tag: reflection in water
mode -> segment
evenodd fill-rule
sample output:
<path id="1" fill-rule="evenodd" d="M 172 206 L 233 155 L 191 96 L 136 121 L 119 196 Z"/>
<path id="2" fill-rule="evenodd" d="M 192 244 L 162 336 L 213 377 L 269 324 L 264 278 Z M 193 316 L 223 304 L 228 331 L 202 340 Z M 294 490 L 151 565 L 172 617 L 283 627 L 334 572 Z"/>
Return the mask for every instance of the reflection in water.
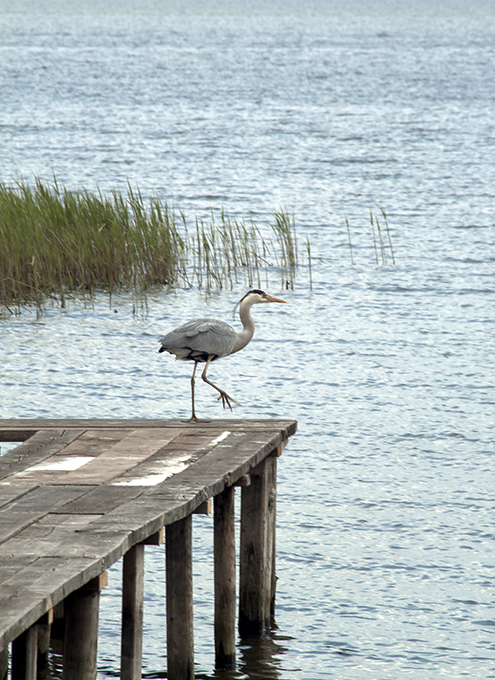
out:
<path id="1" fill-rule="evenodd" d="M 281 677 L 280 667 L 281 663 L 280 657 L 289 650 L 281 644 L 280 640 L 290 640 L 290 637 L 282 637 L 276 634 L 276 626 L 271 631 L 261 638 L 244 639 L 237 647 L 237 670 L 217 670 L 211 675 L 196 675 L 204 680 L 274 680 Z"/>
<path id="2" fill-rule="evenodd" d="M 265 680 L 278 678 L 281 676 L 280 669 L 280 657 L 287 651 L 286 647 L 279 643 L 279 639 L 290 639 L 288 638 L 280 638 L 273 632 L 257 639 L 251 639 L 243 642 L 239 649 L 238 669 L 246 678 Z"/>
<path id="3" fill-rule="evenodd" d="M 272 623 L 272 629 L 261 638 L 253 638 L 242 640 L 237 646 L 237 668 L 230 670 L 216 670 L 211 674 L 195 674 L 196 680 L 275 680 L 281 677 L 281 658 L 289 649 L 280 642 L 285 641 L 290 641 L 294 638 L 277 634 L 278 627 Z M 57 618 L 51 627 L 49 648 L 47 654 L 38 654 L 38 678 L 47 679 L 63 679 L 64 618 Z M 143 672 L 142 678 L 167 678 L 165 670 Z M 99 666 L 98 677 L 119 676 L 112 668 L 103 668 Z"/>

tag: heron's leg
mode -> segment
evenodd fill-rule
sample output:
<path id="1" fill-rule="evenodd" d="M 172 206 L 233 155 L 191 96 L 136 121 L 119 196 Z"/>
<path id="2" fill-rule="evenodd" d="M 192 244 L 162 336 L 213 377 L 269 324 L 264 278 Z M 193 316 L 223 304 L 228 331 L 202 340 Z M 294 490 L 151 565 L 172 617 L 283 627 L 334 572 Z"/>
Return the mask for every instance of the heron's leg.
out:
<path id="1" fill-rule="evenodd" d="M 192 414 L 189 422 L 200 422 L 195 413 L 195 374 L 197 367 L 198 362 L 195 362 L 193 372 L 191 378 L 191 387 L 192 409 Z"/>
<path id="2" fill-rule="evenodd" d="M 211 382 L 206 376 L 207 370 L 211 361 L 211 358 L 208 358 L 204 369 L 201 376 L 203 380 L 219 392 L 220 394 L 219 401 L 221 398 L 224 409 L 225 409 L 226 404 L 232 412 L 232 403 L 239 403 L 231 397 L 225 392 Z"/>

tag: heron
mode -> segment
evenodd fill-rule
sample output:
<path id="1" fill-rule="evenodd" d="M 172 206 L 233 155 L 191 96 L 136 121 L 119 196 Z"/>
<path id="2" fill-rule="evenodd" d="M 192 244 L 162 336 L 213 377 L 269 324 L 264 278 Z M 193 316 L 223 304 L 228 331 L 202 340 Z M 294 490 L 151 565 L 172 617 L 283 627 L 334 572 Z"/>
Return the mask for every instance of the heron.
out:
<path id="1" fill-rule="evenodd" d="M 176 360 L 195 361 L 191 381 L 192 415 L 188 422 L 201 422 L 197 417 L 195 411 L 195 375 L 198 363 L 204 363 L 205 366 L 201 376 L 202 380 L 218 391 L 220 395 L 218 399 L 222 401 L 223 409 L 228 406 L 232 412 L 232 403 L 238 403 L 224 391 L 210 381 L 206 375 L 210 364 L 220 358 L 234 354 L 247 346 L 254 334 L 255 326 L 250 310 L 253 305 L 259 303 L 287 303 L 283 300 L 258 289 L 254 289 L 247 292 L 235 307 L 234 312 L 239 308 L 239 316 L 244 329 L 237 333 L 228 323 L 212 318 L 202 318 L 187 322 L 164 336 L 160 340 L 161 345 L 159 352 L 168 352 L 176 356 Z"/>

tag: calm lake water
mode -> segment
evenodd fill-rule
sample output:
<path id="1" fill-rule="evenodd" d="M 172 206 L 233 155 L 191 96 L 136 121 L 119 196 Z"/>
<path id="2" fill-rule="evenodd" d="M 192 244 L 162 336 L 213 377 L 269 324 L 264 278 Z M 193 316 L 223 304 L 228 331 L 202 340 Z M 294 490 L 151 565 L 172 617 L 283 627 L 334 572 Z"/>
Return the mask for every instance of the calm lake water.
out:
<path id="1" fill-rule="evenodd" d="M 310 238 L 314 255 L 312 291 L 304 263 L 293 290 L 283 290 L 278 272 L 268 272 L 268 291 L 286 298 L 288 305 L 254 309 L 258 329 L 248 349 L 213 366 L 210 376 L 241 402 L 232 415 L 238 418 L 296 417 L 300 428 L 279 462 L 277 629 L 258 645 L 239 647 L 239 671 L 227 677 L 290 680 L 365 680 L 495 678 L 494 268 L 495 260 L 495 4 L 483 1 L 303 0 L 226 2 L 110 1 L 0 0 L 0 181 L 53 177 L 70 188 L 126 189 L 127 180 L 147 195 L 154 193 L 192 218 L 225 212 L 267 226 L 271 212 L 283 206 L 293 213 L 301 239 Z M 156 291 L 149 296 L 147 314 L 134 311 L 129 297 L 99 298 L 92 307 L 75 300 L 66 310 L 50 306 L 39 319 L 32 309 L 0 321 L 0 417 L 183 417 L 189 414 L 189 366 L 157 353 L 159 336 L 185 320 L 206 315 L 228 320 L 246 285 L 204 296 L 196 290 Z M 212 518 L 195 517 L 195 595 L 197 676 L 213 679 Z M 166 670 L 163 549 L 149 547 L 147 554 L 144 677 L 163 677 Z M 119 675 L 119 565 L 115 565 L 103 595 L 100 678 Z M 379 205 L 387 211 L 396 263 L 388 244 L 377 265 L 368 211 L 380 216 Z M 211 388 L 198 387 L 198 412 L 208 418 L 224 416 Z M 354 266 L 349 251 L 345 217 L 350 223 Z"/>

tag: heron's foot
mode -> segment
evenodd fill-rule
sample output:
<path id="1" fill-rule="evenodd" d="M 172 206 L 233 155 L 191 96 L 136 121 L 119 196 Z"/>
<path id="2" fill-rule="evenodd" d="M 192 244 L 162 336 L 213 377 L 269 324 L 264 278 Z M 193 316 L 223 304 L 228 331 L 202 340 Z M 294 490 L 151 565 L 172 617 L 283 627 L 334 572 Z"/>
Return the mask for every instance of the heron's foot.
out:
<path id="1" fill-rule="evenodd" d="M 219 402 L 221 399 L 224 410 L 227 405 L 232 412 L 233 408 L 232 410 L 232 404 L 236 404 L 239 405 L 239 402 L 238 402 L 223 391 L 220 391 L 220 395 L 218 398 Z"/>
<path id="2" fill-rule="evenodd" d="M 210 422 L 208 421 L 203 419 L 199 419 L 195 414 L 192 414 L 191 418 L 184 422 L 190 423 L 192 422 L 197 423 L 201 423 Z"/>

